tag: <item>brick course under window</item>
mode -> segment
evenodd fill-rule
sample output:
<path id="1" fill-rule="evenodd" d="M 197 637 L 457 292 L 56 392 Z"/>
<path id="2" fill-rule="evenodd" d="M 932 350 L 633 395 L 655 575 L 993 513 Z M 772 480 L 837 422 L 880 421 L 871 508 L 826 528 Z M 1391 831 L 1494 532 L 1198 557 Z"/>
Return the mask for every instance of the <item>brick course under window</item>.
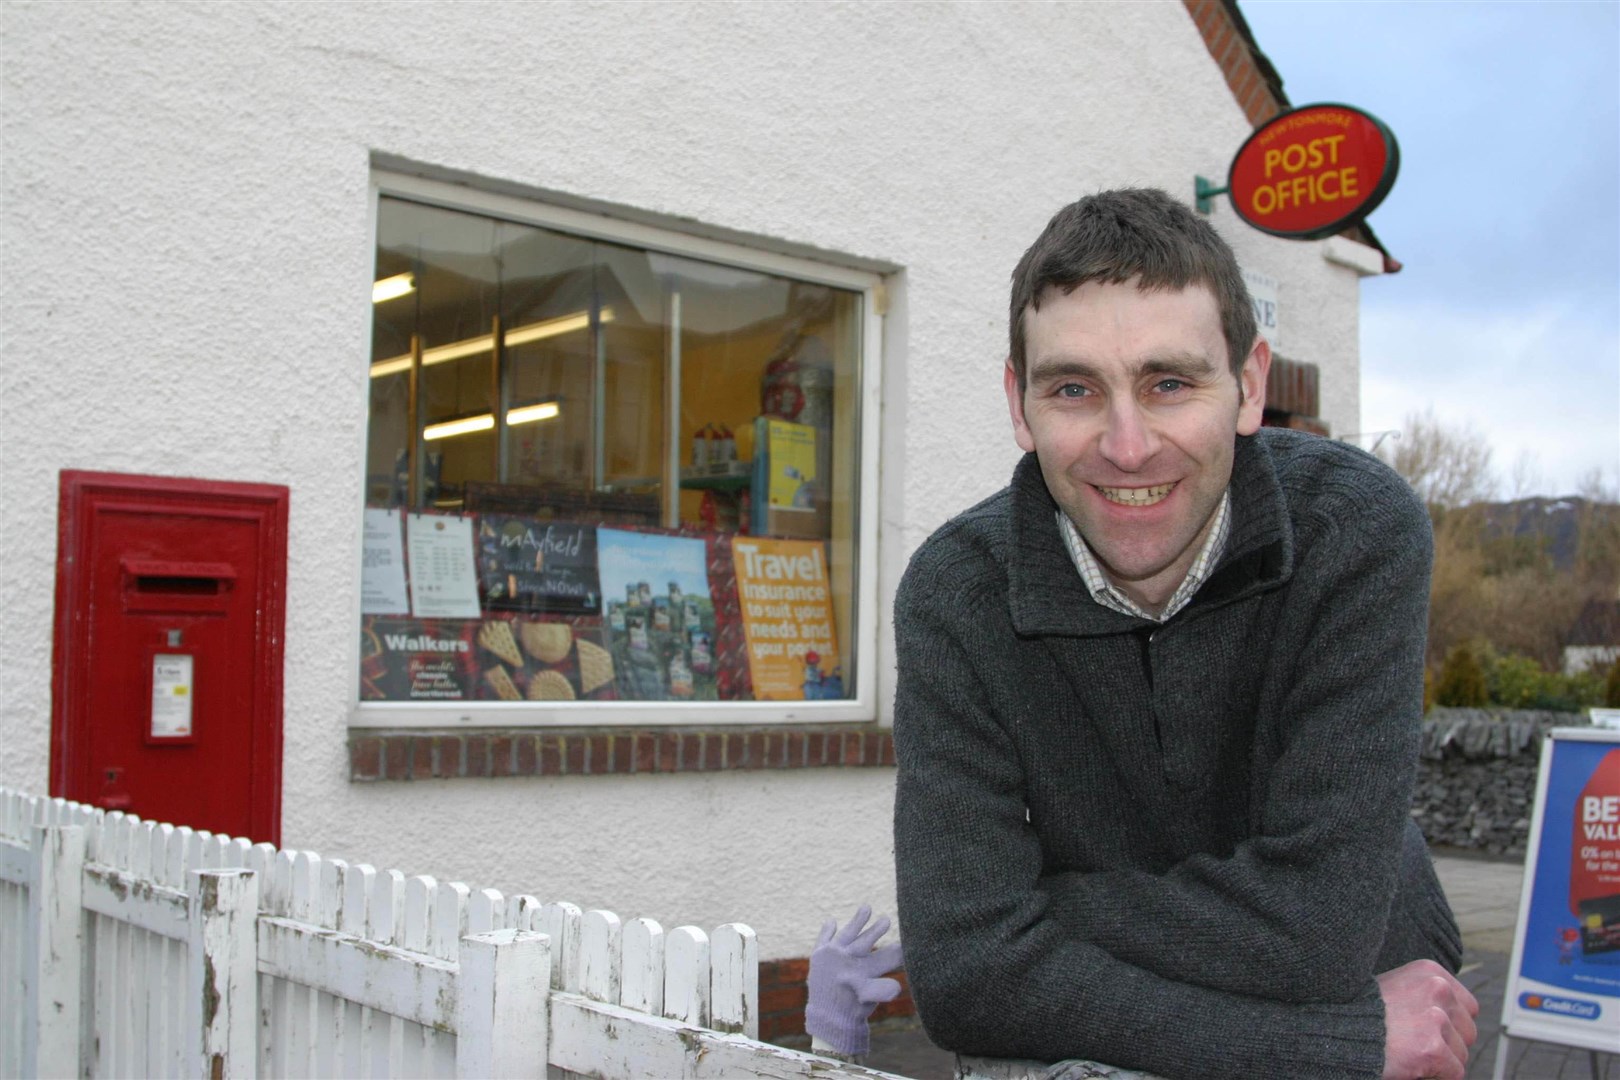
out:
<path id="1" fill-rule="evenodd" d="M 350 732 L 350 781 L 365 782 L 463 778 L 661 773 L 835 767 L 892 767 L 895 763 L 892 733 L 873 724 L 803 727 L 734 727 L 699 729 L 484 730 L 463 732 Z"/>

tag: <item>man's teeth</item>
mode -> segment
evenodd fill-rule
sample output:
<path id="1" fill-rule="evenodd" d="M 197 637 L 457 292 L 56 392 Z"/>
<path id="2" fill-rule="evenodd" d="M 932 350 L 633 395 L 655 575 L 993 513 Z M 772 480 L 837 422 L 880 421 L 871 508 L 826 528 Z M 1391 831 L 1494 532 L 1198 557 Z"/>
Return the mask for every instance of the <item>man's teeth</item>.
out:
<path id="1" fill-rule="evenodd" d="M 1174 487 L 1173 483 L 1153 487 L 1135 488 L 1121 488 L 1097 487 L 1098 491 L 1108 500 L 1115 503 L 1132 506 L 1143 506 L 1152 505 L 1160 501 L 1168 495 Z"/>

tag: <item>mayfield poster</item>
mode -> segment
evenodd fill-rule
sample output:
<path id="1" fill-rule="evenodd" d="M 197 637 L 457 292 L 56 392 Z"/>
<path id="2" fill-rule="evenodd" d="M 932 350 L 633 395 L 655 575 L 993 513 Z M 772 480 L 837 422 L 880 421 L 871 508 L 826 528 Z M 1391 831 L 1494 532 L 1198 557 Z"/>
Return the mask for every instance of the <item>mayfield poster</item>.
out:
<path id="1" fill-rule="evenodd" d="M 733 559 L 755 700 L 808 700 L 844 698 L 843 675 L 837 664 L 838 652 L 824 547 L 821 542 L 737 537 L 733 542 Z"/>
<path id="2" fill-rule="evenodd" d="M 596 529 L 592 526 L 506 515 L 481 514 L 478 531 L 479 575 L 485 609 L 590 614 L 600 613 L 600 592 L 596 561 Z"/>

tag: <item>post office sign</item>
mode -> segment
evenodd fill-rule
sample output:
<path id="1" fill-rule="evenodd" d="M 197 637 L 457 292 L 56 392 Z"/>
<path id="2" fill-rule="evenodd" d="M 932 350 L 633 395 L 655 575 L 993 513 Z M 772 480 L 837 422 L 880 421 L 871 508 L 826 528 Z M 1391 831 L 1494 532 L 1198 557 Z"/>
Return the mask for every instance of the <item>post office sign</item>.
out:
<path id="1" fill-rule="evenodd" d="M 1304 106 L 1282 114 L 1256 130 L 1235 155 L 1228 174 L 1228 193 L 1235 212 L 1251 226 L 1274 235 L 1298 239 L 1320 239 L 1359 223 L 1381 203 L 1394 184 L 1399 166 L 1399 148 L 1392 131 L 1372 115 L 1346 105 L 1325 103 Z"/>

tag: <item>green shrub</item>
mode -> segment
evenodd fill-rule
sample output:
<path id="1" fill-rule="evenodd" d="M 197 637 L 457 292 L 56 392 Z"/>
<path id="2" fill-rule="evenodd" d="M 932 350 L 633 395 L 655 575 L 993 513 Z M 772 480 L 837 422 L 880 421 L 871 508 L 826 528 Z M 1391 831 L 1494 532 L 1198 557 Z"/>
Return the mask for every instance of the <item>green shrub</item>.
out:
<path id="1" fill-rule="evenodd" d="M 1545 673 L 1539 664 L 1528 657 L 1518 654 L 1486 656 L 1486 678 L 1490 703 L 1513 709 L 1526 709 L 1538 707 L 1531 704 L 1545 694 Z"/>
<path id="2" fill-rule="evenodd" d="M 1503 708 L 1577 712 L 1600 702 L 1604 690 L 1602 682 L 1596 675 L 1586 672 L 1569 675 L 1545 669 L 1533 659 L 1518 653 L 1497 654 L 1487 647 L 1482 658 L 1489 703 Z"/>
<path id="3" fill-rule="evenodd" d="M 1604 686 L 1603 697 L 1604 707 L 1613 708 L 1620 708 L 1620 657 L 1610 668 Z"/>
<path id="4" fill-rule="evenodd" d="M 1434 699 L 1439 706 L 1460 707 L 1482 707 L 1488 703 L 1488 687 L 1485 672 L 1472 646 L 1465 642 L 1453 647 L 1446 655 L 1435 690 Z"/>

